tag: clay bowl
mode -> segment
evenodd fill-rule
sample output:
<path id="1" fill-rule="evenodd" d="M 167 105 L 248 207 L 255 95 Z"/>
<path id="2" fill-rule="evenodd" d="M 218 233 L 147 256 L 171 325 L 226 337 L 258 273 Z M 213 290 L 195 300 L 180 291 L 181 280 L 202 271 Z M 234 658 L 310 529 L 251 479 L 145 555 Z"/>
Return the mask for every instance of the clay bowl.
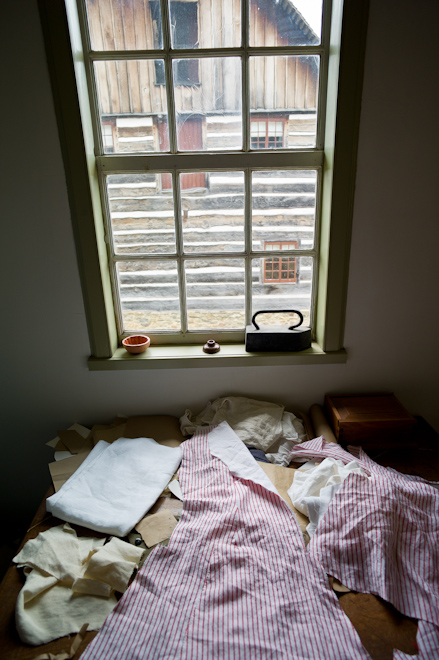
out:
<path id="1" fill-rule="evenodd" d="M 130 353 L 134 354 L 138 354 L 143 352 L 149 347 L 150 343 L 150 338 L 145 335 L 135 335 L 124 338 L 122 342 L 125 349 Z"/>

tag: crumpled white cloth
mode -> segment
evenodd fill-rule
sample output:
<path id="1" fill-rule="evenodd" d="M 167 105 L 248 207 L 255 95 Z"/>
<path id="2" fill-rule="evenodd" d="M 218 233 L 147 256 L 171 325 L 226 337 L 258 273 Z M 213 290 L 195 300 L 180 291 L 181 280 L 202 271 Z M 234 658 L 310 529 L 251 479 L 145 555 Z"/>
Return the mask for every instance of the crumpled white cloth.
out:
<path id="1" fill-rule="evenodd" d="M 117 603 L 114 593 L 115 589 L 122 592 L 126 589 L 134 569 L 138 566 L 144 551 L 118 539 L 113 539 L 105 546 L 105 538 L 78 538 L 74 529 L 65 524 L 40 533 L 35 539 L 29 540 L 13 560 L 19 566 L 25 569 L 26 581 L 17 598 L 15 615 L 17 630 L 22 641 L 31 645 L 40 645 L 69 634 L 78 632 L 86 621 L 90 630 L 99 630 L 108 615 Z M 92 576 L 86 573 L 92 564 Z M 107 560 L 110 553 L 112 558 L 110 567 Z M 100 569 L 98 576 L 96 569 L 99 565 Z"/>
<path id="2" fill-rule="evenodd" d="M 209 403 L 198 415 L 194 415 L 190 410 L 186 410 L 184 415 L 180 419 L 180 426 L 182 434 L 186 436 L 193 435 L 198 428 L 219 424 L 225 420 L 246 445 L 260 449 L 265 452 L 269 461 L 276 464 L 287 466 L 290 461 L 290 453 L 294 446 L 306 439 L 306 435 L 303 424 L 293 413 L 286 412 L 283 406 L 267 402 L 255 400 L 244 397 L 235 397 L 231 396 L 219 398 Z"/>
<path id="3" fill-rule="evenodd" d="M 169 447 L 159 444 L 150 438 L 120 438 L 111 444 L 100 440 L 80 466 L 58 491 L 46 500 L 46 509 L 60 519 L 108 534 L 123 537 L 129 533 L 156 501 L 176 471 L 181 461 L 182 453 L 180 447 Z"/>
<path id="4" fill-rule="evenodd" d="M 306 529 L 309 535 L 313 535 L 321 519 L 326 512 L 331 501 L 345 479 L 352 473 L 368 476 L 357 461 L 353 460 L 345 465 L 341 460 L 327 457 L 319 465 L 311 462 L 305 464 L 295 472 L 292 485 L 287 492 L 295 508 L 308 517 L 310 521 Z"/>

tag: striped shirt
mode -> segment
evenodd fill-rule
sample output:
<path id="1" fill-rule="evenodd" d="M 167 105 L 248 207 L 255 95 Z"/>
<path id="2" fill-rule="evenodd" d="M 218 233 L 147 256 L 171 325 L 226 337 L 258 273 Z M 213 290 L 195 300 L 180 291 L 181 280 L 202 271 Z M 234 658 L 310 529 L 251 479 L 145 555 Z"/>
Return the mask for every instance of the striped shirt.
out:
<path id="1" fill-rule="evenodd" d="M 352 474 L 343 482 L 320 523 L 308 547 L 309 551 L 331 575 L 353 590 L 377 595 L 389 602 L 405 615 L 419 620 L 418 635 L 419 658 L 431 660 L 439 658 L 439 493 L 435 486 L 424 479 L 400 473 L 393 469 L 380 466 L 367 456 L 361 448 L 351 446 L 348 453 L 334 443 L 326 443 L 323 438 L 317 438 L 294 449 L 294 456 L 320 459 L 329 456 L 339 458 L 346 463 L 354 456 L 371 476 Z M 394 658 L 411 657 L 396 651 Z"/>
<path id="2" fill-rule="evenodd" d="M 253 481 L 233 476 L 223 461 L 211 454 L 207 439 L 208 431 L 202 429 L 182 445 L 183 461 L 180 470 L 180 481 L 184 497 L 183 514 L 167 547 L 158 546 L 150 555 L 136 578 L 100 631 L 82 655 L 82 660 L 150 660 L 165 659 L 290 660 L 367 660 L 369 656 L 330 587 L 326 573 L 316 559 L 307 552 L 294 514 L 279 496 Z"/>

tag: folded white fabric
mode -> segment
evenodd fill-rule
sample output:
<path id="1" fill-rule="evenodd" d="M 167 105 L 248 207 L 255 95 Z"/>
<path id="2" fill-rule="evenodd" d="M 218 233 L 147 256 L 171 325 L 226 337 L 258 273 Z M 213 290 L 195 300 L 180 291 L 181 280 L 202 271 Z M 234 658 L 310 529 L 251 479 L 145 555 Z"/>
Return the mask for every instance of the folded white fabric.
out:
<path id="1" fill-rule="evenodd" d="M 58 492 L 47 499 L 46 504 L 47 510 L 62 520 L 78 524 L 96 531 L 122 537 L 127 535 L 157 500 L 177 469 L 181 461 L 182 453 L 180 447 L 169 447 L 161 445 L 150 438 L 121 438 L 110 444 L 100 440 L 74 474 L 68 479 Z"/>
<path id="2" fill-rule="evenodd" d="M 285 411 L 283 406 L 267 402 L 255 400 L 244 397 L 224 397 L 208 403 L 202 412 L 195 416 L 189 409 L 180 419 L 180 427 L 183 435 L 192 435 L 198 428 L 219 424 L 225 420 L 244 443 L 268 453 L 267 458 L 273 463 L 281 465 L 288 465 L 290 461 L 290 453 L 295 444 L 302 442 L 306 437 L 302 422 L 291 413 Z"/>
<path id="3" fill-rule="evenodd" d="M 307 529 L 309 536 L 313 535 L 319 522 L 327 510 L 331 501 L 345 479 L 352 473 L 368 476 L 366 472 L 361 468 L 358 462 L 354 460 L 345 465 L 340 459 L 326 458 L 320 464 L 308 463 L 297 470 L 294 475 L 293 483 L 287 492 L 295 508 L 311 519 Z"/>

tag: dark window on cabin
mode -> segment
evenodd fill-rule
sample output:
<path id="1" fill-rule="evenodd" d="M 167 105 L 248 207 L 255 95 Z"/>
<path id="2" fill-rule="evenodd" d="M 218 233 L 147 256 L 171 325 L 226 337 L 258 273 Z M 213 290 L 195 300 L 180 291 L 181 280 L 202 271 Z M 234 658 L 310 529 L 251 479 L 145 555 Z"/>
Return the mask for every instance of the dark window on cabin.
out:
<path id="1" fill-rule="evenodd" d="M 297 261 L 296 256 L 290 255 L 284 256 L 278 256 L 268 257 L 264 259 L 264 274 L 263 279 L 264 283 L 271 283 L 276 282 L 280 283 L 297 282 Z M 270 250 L 297 249 L 297 241 L 267 241 L 264 245 L 264 250 Z"/>
<path id="2" fill-rule="evenodd" d="M 198 2 L 171 2 L 170 9 L 171 38 L 173 46 L 173 49 L 198 48 Z M 175 63 L 176 73 L 174 81 L 174 85 L 191 86 L 199 84 L 199 73 L 198 60 L 194 59 L 181 59 Z M 150 6 L 153 23 L 156 27 L 154 32 L 155 48 L 159 47 L 159 36 L 162 30 L 160 7 L 159 0 L 150 0 Z M 163 60 L 155 61 L 156 85 L 165 85 L 165 70 Z M 178 30 L 175 28 L 178 24 Z"/>

